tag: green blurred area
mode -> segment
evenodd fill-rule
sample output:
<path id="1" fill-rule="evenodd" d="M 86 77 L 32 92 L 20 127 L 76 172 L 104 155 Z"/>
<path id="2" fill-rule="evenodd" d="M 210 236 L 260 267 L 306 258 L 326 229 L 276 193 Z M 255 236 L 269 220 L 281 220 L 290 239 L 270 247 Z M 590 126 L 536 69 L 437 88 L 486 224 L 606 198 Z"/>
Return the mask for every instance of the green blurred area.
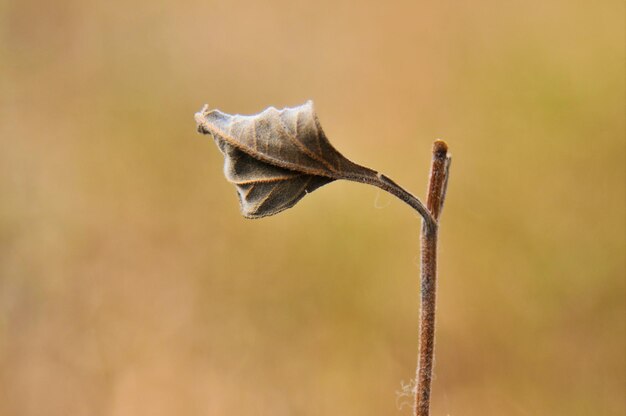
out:
<path id="1" fill-rule="evenodd" d="M 420 196 L 426 186 L 432 140 L 443 137 L 450 146 L 454 159 L 441 232 L 436 361 L 432 415 L 626 415 L 626 254 L 625 43 L 624 2 L 519 1 L 441 2 L 254 1 L 9 1 L 0 2 L 0 415 L 43 415 L 409 415 L 411 407 L 397 393 L 414 376 L 417 344 L 419 248 L 419 218 L 407 207 L 372 188 L 350 183 L 332 183 L 278 216 L 251 222 L 240 217 L 235 192 L 222 176 L 222 157 L 208 137 L 195 134 L 193 115 L 205 102 L 228 113 L 252 114 L 268 106 L 295 106 L 311 98 L 331 143 L 349 158 L 383 172 Z"/>

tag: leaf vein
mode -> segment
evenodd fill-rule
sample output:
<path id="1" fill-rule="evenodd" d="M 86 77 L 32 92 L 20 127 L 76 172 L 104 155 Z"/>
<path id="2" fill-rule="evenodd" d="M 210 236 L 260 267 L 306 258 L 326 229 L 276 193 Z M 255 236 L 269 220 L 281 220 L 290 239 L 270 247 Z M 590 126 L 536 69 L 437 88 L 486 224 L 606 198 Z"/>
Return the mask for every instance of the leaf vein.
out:
<path id="1" fill-rule="evenodd" d="M 233 137 L 229 129 L 225 130 L 206 119 L 202 123 L 205 129 L 231 145 L 243 151 L 249 155 L 261 161 L 286 169 L 311 175 L 335 178 L 337 178 L 336 175 L 331 175 L 328 173 L 337 173 L 335 169 L 330 172 L 305 166 L 275 158 L 270 155 L 266 155 L 251 148 Z"/>
<path id="2" fill-rule="evenodd" d="M 261 208 L 264 203 L 269 199 L 273 192 L 277 189 L 279 185 L 277 184 L 275 184 L 268 192 L 262 200 L 258 202 L 255 206 L 255 210 L 253 211 L 257 212 L 260 211 Z"/>
<path id="3" fill-rule="evenodd" d="M 289 131 L 287 127 L 281 119 L 278 119 L 279 123 L 278 123 L 286 136 L 304 153 L 312 159 L 324 165 L 328 169 L 332 172 L 336 172 L 336 169 L 327 161 L 312 151 L 301 142 L 297 137 L 292 135 Z"/>
<path id="4" fill-rule="evenodd" d="M 277 182 L 286 181 L 300 177 L 305 175 L 303 174 L 297 174 L 293 176 L 274 177 L 270 178 L 255 179 L 238 181 L 232 180 L 230 182 L 236 185 L 244 185 L 262 183 L 270 183 Z"/>

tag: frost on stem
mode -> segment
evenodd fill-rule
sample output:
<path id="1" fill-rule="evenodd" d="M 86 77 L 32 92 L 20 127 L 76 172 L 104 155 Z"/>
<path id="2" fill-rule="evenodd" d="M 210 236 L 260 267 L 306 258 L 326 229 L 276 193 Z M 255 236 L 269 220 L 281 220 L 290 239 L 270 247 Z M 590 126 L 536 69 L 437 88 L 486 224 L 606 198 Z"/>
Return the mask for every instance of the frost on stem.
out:
<path id="1" fill-rule="evenodd" d="M 396 406 L 398 410 L 402 410 L 405 407 L 411 407 L 414 398 L 417 391 L 417 386 L 414 378 L 408 383 L 405 384 L 404 381 L 401 381 L 401 389 L 398 391 L 396 391 Z"/>

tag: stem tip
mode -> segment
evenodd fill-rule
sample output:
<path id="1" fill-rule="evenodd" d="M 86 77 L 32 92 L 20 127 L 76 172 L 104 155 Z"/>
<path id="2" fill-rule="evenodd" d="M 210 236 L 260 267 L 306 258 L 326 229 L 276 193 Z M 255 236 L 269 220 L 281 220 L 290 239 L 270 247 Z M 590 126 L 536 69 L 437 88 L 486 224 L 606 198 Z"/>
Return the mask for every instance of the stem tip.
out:
<path id="1" fill-rule="evenodd" d="M 446 142 L 438 139 L 434 142 L 433 147 L 433 155 L 436 157 L 441 158 L 445 158 L 448 150 L 448 146 Z"/>

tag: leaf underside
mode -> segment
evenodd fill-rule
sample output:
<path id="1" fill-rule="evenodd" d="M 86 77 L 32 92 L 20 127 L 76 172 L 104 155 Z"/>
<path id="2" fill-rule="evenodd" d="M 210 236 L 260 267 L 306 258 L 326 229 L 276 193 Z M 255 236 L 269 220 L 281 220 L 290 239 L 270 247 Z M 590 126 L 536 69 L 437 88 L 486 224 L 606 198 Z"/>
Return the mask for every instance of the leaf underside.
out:
<path id="1" fill-rule="evenodd" d="M 225 156 L 224 172 L 227 179 L 236 186 L 243 215 L 248 218 L 259 218 L 278 213 L 293 206 L 308 193 L 334 180 L 330 178 L 300 173 L 268 164 L 260 163 L 248 154 L 224 142 L 219 142 L 218 145 Z"/>
<path id="2" fill-rule="evenodd" d="M 372 178 L 376 176 L 376 172 L 351 162 L 337 151 L 327 139 L 314 112 L 312 101 L 300 106 L 278 110 L 271 107 L 259 114 L 251 116 L 229 115 L 216 110 L 210 111 L 206 107 L 196 117 L 199 132 L 212 136 L 225 158 L 224 170 L 226 178 L 236 186 L 243 216 L 250 218 L 258 218 L 278 213 L 293 206 L 308 193 L 336 179 Z"/>

